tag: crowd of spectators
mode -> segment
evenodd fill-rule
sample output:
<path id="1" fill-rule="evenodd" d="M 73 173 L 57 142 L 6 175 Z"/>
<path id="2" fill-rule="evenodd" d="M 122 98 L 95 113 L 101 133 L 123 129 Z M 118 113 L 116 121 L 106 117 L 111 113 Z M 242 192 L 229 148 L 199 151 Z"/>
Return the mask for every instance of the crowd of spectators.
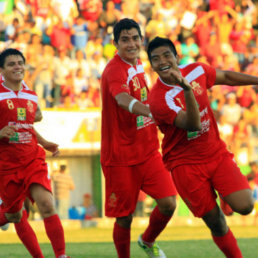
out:
<path id="1" fill-rule="evenodd" d="M 101 74 L 106 64 L 114 55 L 116 50 L 112 43 L 112 30 L 115 23 L 122 18 L 127 17 L 132 18 L 140 24 L 144 38 L 145 46 L 155 35 L 169 37 L 175 44 L 182 64 L 198 61 L 206 63 L 220 69 L 245 72 L 257 76 L 258 72 L 258 50 L 257 1 L 245 0 L 129 0 L 111 0 L 105 1 L 95 0 L 0 0 L 0 51 L 7 47 L 13 47 L 22 51 L 27 59 L 27 69 L 25 80 L 29 87 L 35 90 L 40 98 L 40 105 L 42 109 L 48 108 L 55 109 L 83 109 L 100 106 L 100 96 L 99 87 Z M 221 133 L 229 148 L 244 162 L 245 153 L 250 160 L 254 155 L 254 146 L 255 142 L 250 140 L 258 137 L 258 99 L 257 90 L 251 85 L 247 87 L 214 87 L 210 92 L 211 105 L 216 115 Z M 147 76 L 150 87 L 156 78 L 149 65 L 144 47 L 141 56 Z"/>

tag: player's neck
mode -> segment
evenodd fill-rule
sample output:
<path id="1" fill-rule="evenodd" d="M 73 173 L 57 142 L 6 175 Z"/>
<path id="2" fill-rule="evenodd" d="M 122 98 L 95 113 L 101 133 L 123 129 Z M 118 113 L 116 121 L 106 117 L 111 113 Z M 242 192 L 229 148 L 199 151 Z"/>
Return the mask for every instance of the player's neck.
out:
<path id="1" fill-rule="evenodd" d="M 19 82 L 14 82 L 4 81 L 3 85 L 8 88 L 14 91 L 18 91 L 20 90 L 22 86 L 22 82 L 21 81 Z"/>

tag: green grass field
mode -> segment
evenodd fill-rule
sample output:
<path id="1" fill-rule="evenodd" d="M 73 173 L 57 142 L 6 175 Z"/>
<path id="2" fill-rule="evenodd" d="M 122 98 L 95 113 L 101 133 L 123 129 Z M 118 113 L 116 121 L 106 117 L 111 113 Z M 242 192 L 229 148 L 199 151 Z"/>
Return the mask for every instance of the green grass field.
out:
<path id="1" fill-rule="evenodd" d="M 210 234 L 207 228 L 203 226 L 194 226 L 190 227 L 186 226 L 174 226 L 172 227 L 167 227 L 158 239 L 158 242 L 169 258 L 224 258 L 223 254 L 220 252 L 211 239 Z M 116 257 L 116 253 L 112 241 L 112 229 L 102 228 L 87 228 L 83 229 L 65 230 L 65 233 L 67 245 L 67 253 L 73 258 L 95 258 L 93 257 L 103 258 Z M 244 258 L 254 258 L 258 257 L 258 226 L 232 226 L 231 228 L 238 240 L 239 245 L 243 253 Z M 25 258 L 30 257 L 23 245 L 19 243 L 19 240 L 14 232 L 0 232 L 0 258 Z M 131 258 L 142 258 L 147 257 L 139 247 L 136 242 L 139 234 L 143 232 L 144 228 L 132 228 L 131 239 L 132 239 L 131 250 Z M 36 232 L 37 235 L 44 254 L 46 258 L 54 258 L 51 246 L 44 232 Z"/>

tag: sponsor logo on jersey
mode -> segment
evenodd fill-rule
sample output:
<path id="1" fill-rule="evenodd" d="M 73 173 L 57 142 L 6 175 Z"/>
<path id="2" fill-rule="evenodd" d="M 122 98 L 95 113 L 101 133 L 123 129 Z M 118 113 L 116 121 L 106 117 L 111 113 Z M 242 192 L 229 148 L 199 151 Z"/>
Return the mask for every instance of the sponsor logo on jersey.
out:
<path id="1" fill-rule="evenodd" d="M 152 119 L 148 117 L 142 116 L 137 116 L 136 121 L 137 130 L 144 128 L 154 123 Z"/>
<path id="2" fill-rule="evenodd" d="M 8 125 L 11 126 L 12 126 L 12 125 L 17 127 L 17 129 L 32 129 L 33 128 L 33 124 L 23 123 L 10 122 L 12 121 L 8 122 Z"/>
<path id="3" fill-rule="evenodd" d="M 135 91 L 136 91 L 141 88 L 140 83 L 138 77 L 134 77 L 133 79 L 132 77 L 133 89 Z"/>
<path id="4" fill-rule="evenodd" d="M 192 81 L 191 83 L 193 91 L 197 93 L 199 95 L 201 95 L 203 91 L 203 90 L 200 85 L 200 84 L 195 81 Z"/>
<path id="5" fill-rule="evenodd" d="M 25 121 L 26 119 L 26 108 L 17 108 L 17 120 L 20 121 Z"/>
<path id="6" fill-rule="evenodd" d="M 147 100 L 147 88 L 145 87 L 141 89 L 141 100 L 142 102 Z"/>
<path id="7" fill-rule="evenodd" d="M 33 113 L 34 112 L 34 108 L 32 103 L 29 99 L 27 102 L 27 108 L 30 113 Z"/>

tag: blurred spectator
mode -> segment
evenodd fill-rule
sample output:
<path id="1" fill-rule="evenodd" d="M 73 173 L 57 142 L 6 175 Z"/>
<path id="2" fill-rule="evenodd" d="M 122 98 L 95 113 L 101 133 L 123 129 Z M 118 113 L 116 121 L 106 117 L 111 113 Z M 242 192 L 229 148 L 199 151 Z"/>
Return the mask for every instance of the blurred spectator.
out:
<path id="1" fill-rule="evenodd" d="M 100 78 L 104 69 L 106 65 L 106 61 L 104 57 L 99 53 L 101 52 L 96 51 L 93 55 L 92 57 L 93 58 L 88 61 L 90 70 L 91 77 L 92 76 L 96 78 Z M 113 53 L 108 53 L 113 56 L 115 54 Z M 105 54 L 105 50 L 104 48 L 104 52 Z M 110 58 L 112 58 L 111 56 Z"/>
<path id="2" fill-rule="evenodd" d="M 169 28 L 168 28 L 166 24 L 163 20 L 163 18 L 162 14 L 158 11 L 154 13 L 152 18 L 147 24 L 145 30 L 146 35 L 145 35 L 148 41 L 152 40 L 153 38 L 157 36 L 162 37 L 166 37 Z"/>
<path id="3" fill-rule="evenodd" d="M 256 94 L 256 99 L 254 103 L 246 109 L 244 109 L 243 114 L 244 119 L 246 120 L 248 124 L 252 127 L 252 132 L 254 139 L 257 139 L 258 133 L 258 118 L 257 120 L 258 114 L 258 94 Z"/>
<path id="4" fill-rule="evenodd" d="M 86 209 L 86 212 L 85 219 L 90 219 L 98 217 L 98 212 L 96 206 L 92 203 L 92 199 L 90 194 L 89 193 L 85 193 L 83 196 L 83 205 Z"/>
<path id="5" fill-rule="evenodd" d="M 65 49 L 70 50 L 72 46 L 71 43 L 70 36 L 71 38 L 71 32 L 69 27 L 65 27 L 62 20 L 58 18 L 55 24 L 51 25 L 51 26 L 48 31 L 50 38 L 51 45 L 57 50 L 61 49 Z"/>
<path id="6" fill-rule="evenodd" d="M 196 60 L 195 59 L 199 54 L 199 48 L 197 44 L 196 44 L 194 39 L 193 36 L 188 36 L 184 41 L 181 46 L 181 52 L 182 56 L 180 62 L 180 64 L 187 64 L 192 63 Z"/>
<path id="7" fill-rule="evenodd" d="M 212 108 L 214 113 L 216 113 L 215 116 L 217 120 L 220 115 L 221 111 L 224 105 L 226 100 L 224 95 L 220 87 L 215 87 L 217 86 L 211 88 L 209 92 L 209 96 L 211 108 Z"/>
<path id="8" fill-rule="evenodd" d="M 97 221 L 93 219 L 97 217 L 98 217 L 98 211 L 96 207 L 92 202 L 91 194 L 87 193 L 83 195 L 83 207 L 85 207 L 86 211 L 86 213 L 84 219 L 86 221 L 82 221 L 83 223 L 83 227 L 93 227 L 97 226 Z"/>
<path id="9" fill-rule="evenodd" d="M 94 105 L 93 101 L 89 98 L 88 93 L 87 91 L 83 91 L 78 95 L 76 97 L 76 103 L 78 107 L 80 110 L 84 110 L 90 107 L 93 107 Z"/>
<path id="10" fill-rule="evenodd" d="M 238 122 L 240 118 L 242 113 L 242 109 L 240 105 L 236 102 L 236 97 L 235 93 L 231 92 L 233 93 L 229 93 L 227 97 L 227 103 L 223 106 L 222 110 L 222 114 L 225 118 L 225 121 L 233 126 L 235 126 Z"/>
<path id="11" fill-rule="evenodd" d="M 72 64 L 71 63 L 71 68 L 74 75 L 75 75 L 78 69 L 81 69 L 83 76 L 87 77 L 87 78 L 91 76 L 91 73 L 89 63 L 87 59 L 91 60 L 91 57 L 90 57 L 86 59 L 86 57 L 85 53 L 81 50 L 77 50 L 75 54 L 75 58 L 71 60 Z"/>
<path id="12" fill-rule="evenodd" d="M 232 48 L 230 44 L 229 43 L 229 36 L 233 28 L 234 22 L 234 20 L 233 19 L 229 17 L 228 13 L 225 13 L 221 16 L 218 15 L 218 13 L 215 17 L 215 21 L 218 38 L 219 43 L 220 42 L 223 55 L 224 54 L 232 54 Z"/>
<path id="13" fill-rule="evenodd" d="M 59 171 L 55 172 L 52 176 L 53 188 L 55 201 L 56 203 L 56 208 L 60 219 L 68 219 L 68 212 L 70 200 L 70 191 L 75 189 L 75 185 L 74 185 L 72 177 L 66 172 L 66 165 L 61 165 Z"/>
<path id="14" fill-rule="evenodd" d="M 113 58 L 117 50 L 113 43 L 113 39 L 111 37 L 109 41 L 109 42 L 104 45 L 103 50 L 103 57 L 107 58 L 105 59 L 108 60 L 109 60 Z"/>
<path id="15" fill-rule="evenodd" d="M 121 4 L 121 8 L 120 19 L 126 18 L 130 18 L 135 20 L 139 25 L 141 29 L 142 33 L 144 33 L 146 24 L 147 22 L 147 17 L 143 15 L 144 14 L 140 11 L 140 7 L 142 3 L 142 1 L 134 1 L 133 3 L 130 1 L 123 1 Z"/>
<path id="16" fill-rule="evenodd" d="M 51 0 L 51 6 L 53 9 L 55 14 L 64 22 L 69 25 L 72 25 L 74 18 L 78 16 L 78 11 L 77 6 L 74 0 Z"/>
<path id="17" fill-rule="evenodd" d="M 62 104 L 58 106 L 62 107 L 67 108 L 69 109 L 74 107 L 75 101 L 75 94 L 74 83 L 74 79 L 72 75 L 73 74 L 68 74 L 66 78 L 66 82 L 62 85 L 61 86 L 61 97 L 60 104 Z"/>
<path id="18" fill-rule="evenodd" d="M 41 43 L 41 36 L 40 36 L 37 34 L 32 34 L 31 37 L 31 41 L 28 46 L 27 53 L 29 55 L 35 56 L 38 55 L 42 55 L 43 47 L 43 45 Z"/>
<path id="19" fill-rule="evenodd" d="M 89 35 L 88 30 L 87 24 L 83 17 L 82 16 L 78 16 L 75 20 L 75 22 L 72 27 L 71 32 L 72 36 L 71 40 L 74 47 L 73 51 L 75 51 L 80 50 L 84 52 L 87 44 Z"/>
<path id="20" fill-rule="evenodd" d="M 66 80 L 67 76 L 71 74 L 72 69 L 72 65 L 73 65 L 70 58 L 67 54 L 67 49 L 65 48 L 60 48 L 58 52 L 58 56 L 54 58 L 53 63 L 54 72 L 53 75 L 53 89 L 52 93 L 53 101 L 53 106 L 57 106 L 60 104 L 61 90 L 61 86 L 66 85 Z"/>
<path id="21" fill-rule="evenodd" d="M 107 1 L 105 10 L 102 11 L 100 15 L 98 20 L 100 28 L 101 28 L 101 34 L 104 40 L 108 33 L 109 34 L 111 35 L 113 30 L 112 29 L 115 24 L 120 18 L 121 15 L 119 10 L 115 9 L 115 5 L 113 1 L 109 0 L 111 1 Z M 110 28 L 112 30 L 109 32 Z"/>
<path id="22" fill-rule="evenodd" d="M 87 97 L 91 100 L 92 106 L 93 107 L 100 107 L 100 95 L 99 80 L 94 78 L 90 78 L 90 86 L 87 92 Z"/>
<path id="23" fill-rule="evenodd" d="M 225 13 L 225 6 L 229 6 L 233 8 L 234 8 L 235 5 L 234 0 L 209 0 L 209 2 L 210 10 L 214 10 L 218 11 L 219 14 L 222 15 Z"/>
<path id="24" fill-rule="evenodd" d="M 34 90 L 35 90 L 40 99 L 39 103 L 42 108 L 49 108 L 53 106 L 53 99 L 51 93 L 53 89 L 53 81 L 52 81 L 54 70 L 54 62 L 53 64 L 54 56 L 54 51 L 53 47 L 49 45 L 45 45 L 44 47 L 43 45 L 43 53 L 41 57 L 40 55 L 40 63 L 37 67 L 33 75 L 35 78 Z"/>
<path id="25" fill-rule="evenodd" d="M 16 38 L 20 29 L 19 19 L 18 18 L 14 18 L 12 22 L 12 24 L 8 25 L 5 30 L 5 41 L 14 41 Z"/>
<path id="26" fill-rule="evenodd" d="M 74 92 L 76 96 L 80 95 L 82 91 L 88 91 L 89 85 L 88 79 L 83 73 L 82 69 L 80 68 L 78 68 L 75 74 L 74 81 Z"/>
<path id="27" fill-rule="evenodd" d="M 220 134 L 220 136 L 225 143 L 226 143 L 227 147 L 231 152 L 233 148 L 232 147 L 233 129 L 234 127 L 230 124 L 226 122 L 226 119 L 224 115 L 219 116 L 218 127 Z"/>
<path id="28" fill-rule="evenodd" d="M 87 58 L 91 58 L 95 52 L 99 52 L 102 56 L 103 54 L 103 46 L 102 44 L 103 40 L 99 35 L 98 37 L 89 41 L 86 47 L 86 50 L 85 48 Z"/>
<path id="29" fill-rule="evenodd" d="M 232 146 L 233 144 L 232 152 L 237 156 L 239 152 L 240 154 L 241 148 L 246 148 L 248 155 L 248 157 L 252 158 L 252 154 L 251 136 L 251 129 L 250 125 L 248 125 L 246 121 L 242 116 L 241 118 L 235 126 L 234 125 L 233 131 Z"/>
<path id="30" fill-rule="evenodd" d="M 194 27 L 193 30 L 196 41 L 196 42 L 200 48 L 200 53 L 203 54 L 204 49 L 208 43 L 210 36 L 212 32 L 213 28 L 211 21 L 211 19 L 215 14 L 215 12 L 213 11 L 206 12 L 200 8 L 198 8 L 197 11 L 197 19 Z M 217 34 L 216 37 L 216 41 L 218 42 L 217 38 Z"/>
<path id="31" fill-rule="evenodd" d="M 210 35 L 209 39 L 205 46 L 203 46 L 201 53 L 206 56 L 209 63 L 209 65 L 211 65 L 215 67 L 217 67 L 219 66 L 218 59 L 218 55 L 219 57 L 222 53 L 221 52 L 221 46 L 217 39 L 217 36 L 214 31 Z"/>
<path id="32" fill-rule="evenodd" d="M 255 59 L 251 60 L 253 61 L 249 63 L 246 68 L 246 72 L 251 75 L 257 75 L 258 73 L 258 56 L 256 57 L 253 58 Z"/>
<path id="33" fill-rule="evenodd" d="M 79 7 L 79 11 L 85 19 L 85 20 L 94 22 L 98 20 L 99 16 L 103 9 L 103 5 L 101 0 L 77 0 L 78 5 Z"/>
<path id="34" fill-rule="evenodd" d="M 239 103 L 241 107 L 248 108 L 255 102 L 256 98 L 256 94 L 254 88 L 253 90 L 253 86 L 248 86 L 244 87 L 238 87 L 236 94 L 237 98 L 237 102 Z"/>
<path id="35" fill-rule="evenodd" d="M 251 38 L 252 35 L 251 35 L 250 31 L 245 31 L 243 27 L 243 23 L 239 22 L 237 23 L 235 23 L 231 32 L 229 36 L 230 40 L 230 43 L 232 47 L 233 51 L 237 58 L 239 63 L 242 65 L 244 63 L 245 59 L 245 54 L 247 51 L 247 44 Z"/>

